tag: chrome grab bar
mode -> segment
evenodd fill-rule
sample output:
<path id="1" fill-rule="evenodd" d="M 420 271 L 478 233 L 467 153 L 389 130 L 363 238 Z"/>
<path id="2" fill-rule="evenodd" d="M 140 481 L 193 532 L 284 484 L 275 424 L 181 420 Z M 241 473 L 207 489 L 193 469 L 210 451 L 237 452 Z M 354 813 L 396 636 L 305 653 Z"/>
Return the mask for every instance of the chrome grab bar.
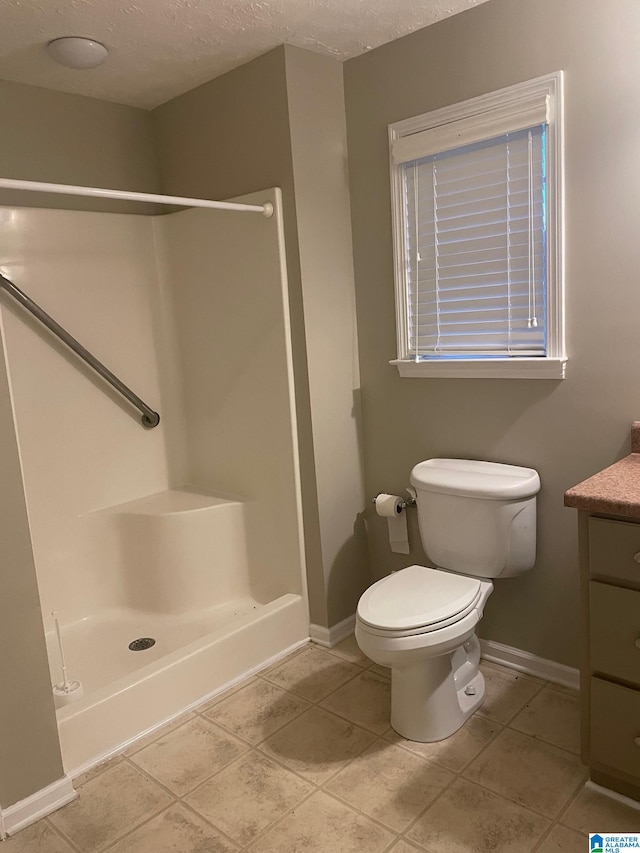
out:
<path id="1" fill-rule="evenodd" d="M 0 273 L 0 288 L 4 290 L 27 310 L 97 373 L 142 413 L 141 421 L 143 426 L 150 429 L 157 426 L 160 421 L 160 416 L 148 406 L 129 388 L 38 305 L 10 280 Z"/>

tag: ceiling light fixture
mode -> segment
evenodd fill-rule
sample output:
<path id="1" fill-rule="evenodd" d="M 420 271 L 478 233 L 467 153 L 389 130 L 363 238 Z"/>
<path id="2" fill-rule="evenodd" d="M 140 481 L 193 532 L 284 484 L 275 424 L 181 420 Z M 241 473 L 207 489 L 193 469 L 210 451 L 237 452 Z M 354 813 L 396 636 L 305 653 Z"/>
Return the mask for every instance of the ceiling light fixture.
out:
<path id="1" fill-rule="evenodd" d="M 60 37 L 48 43 L 47 50 L 51 58 L 64 66 L 75 69 L 85 69 L 94 68 L 100 65 L 107 59 L 108 51 L 104 45 L 91 39 L 82 37 Z"/>

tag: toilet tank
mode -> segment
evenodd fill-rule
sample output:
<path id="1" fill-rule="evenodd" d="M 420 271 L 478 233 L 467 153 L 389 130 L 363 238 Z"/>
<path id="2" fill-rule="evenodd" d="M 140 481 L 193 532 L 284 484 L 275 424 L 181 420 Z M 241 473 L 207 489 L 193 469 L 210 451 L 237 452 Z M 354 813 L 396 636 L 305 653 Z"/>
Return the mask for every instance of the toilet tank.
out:
<path id="1" fill-rule="evenodd" d="M 540 488 L 539 474 L 533 469 L 498 463 L 458 459 L 430 459 L 416 465 L 411 472 L 410 481 L 415 490 L 420 534 L 426 554 L 435 566 L 463 574 L 487 578 L 516 576 L 534 567 L 536 551 L 536 496 Z"/>

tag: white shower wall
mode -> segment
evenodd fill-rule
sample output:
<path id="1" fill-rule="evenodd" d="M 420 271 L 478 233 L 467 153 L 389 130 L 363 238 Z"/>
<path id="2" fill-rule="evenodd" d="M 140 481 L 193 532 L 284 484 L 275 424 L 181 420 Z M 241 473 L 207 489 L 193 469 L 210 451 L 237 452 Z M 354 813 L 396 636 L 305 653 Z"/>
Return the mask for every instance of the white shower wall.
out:
<path id="1" fill-rule="evenodd" d="M 296 469 L 297 449 L 290 423 L 294 416 L 291 389 L 293 381 L 288 356 L 287 294 L 275 281 L 286 281 L 283 263 L 284 249 L 262 217 L 194 209 L 155 219 L 161 275 L 165 291 L 172 294 L 176 338 L 182 372 L 181 386 L 184 404 L 188 470 L 186 480 L 199 488 L 241 495 L 245 501 L 246 542 L 252 592 L 262 603 L 288 592 L 301 592 L 299 584 L 292 588 L 292 567 L 300 565 L 299 541 L 290 532 L 299 528 L 296 498 Z M 253 204 L 264 202 L 264 194 L 255 194 L 242 199 Z"/>
<path id="2" fill-rule="evenodd" d="M 144 530 L 156 544 L 166 535 L 179 553 L 181 534 L 171 539 L 171 526 L 190 498 L 155 499 L 168 522 L 149 521 L 148 508 L 130 510 L 121 505 L 187 484 L 204 493 L 238 498 L 241 508 L 233 523 L 246 533 L 240 546 L 236 534 L 220 554 L 233 554 L 236 567 L 211 565 L 211 577 L 197 580 L 210 599 L 199 606 L 219 605 L 229 595 L 245 593 L 261 604 L 285 593 L 303 594 L 295 431 L 293 427 L 287 312 L 281 265 L 282 252 L 276 222 L 255 214 L 189 210 L 158 217 L 0 207 L 0 268 L 162 416 L 157 429 L 143 429 L 139 415 L 4 294 L 0 306 L 1 331 L 7 358 L 36 566 L 45 626 L 51 628 L 51 610 L 58 610 L 63 624 L 78 623 L 115 608 L 158 609 L 160 580 L 170 591 L 171 569 L 144 559 Z M 190 579 L 176 566 L 175 591 Z M 271 191 L 241 199 L 261 202 L 276 195 Z M 128 519 L 114 535 L 114 518 L 123 517 Z M 178 613 L 189 596 L 175 594 Z M 205 529 L 207 524 L 193 523 L 191 530 Z M 226 573 L 216 585 L 215 571 Z"/>
<path id="3" fill-rule="evenodd" d="M 49 334 L 5 295 L 0 310 L 22 464 L 32 540 L 45 625 L 50 626 L 50 612 L 56 608 L 66 624 L 121 603 L 122 571 L 108 537 L 99 542 L 100 526 L 91 512 L 169 487 L 169 449 L 166 441 L 167 425 L 178 414 L 164 403 L 156 353 L 168 345 L 159 335 L 157 304 L 159 300 L 152 220 L 141 216 L 49 210 L 4 208 L 0 214 L 0 269 L 154 408 L 162 412 L 162 426 L 149 431 L 142 428 L 134 412 Z"/>

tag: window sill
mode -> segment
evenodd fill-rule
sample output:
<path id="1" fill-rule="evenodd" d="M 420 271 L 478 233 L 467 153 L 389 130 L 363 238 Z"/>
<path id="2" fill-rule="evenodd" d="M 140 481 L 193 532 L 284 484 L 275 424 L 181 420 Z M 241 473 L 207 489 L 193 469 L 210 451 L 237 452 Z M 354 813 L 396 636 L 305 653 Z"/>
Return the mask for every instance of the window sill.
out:
<path id="1" fill-rule="evenodd" d="M 434 361 L 392 360 L 390 364 L 396 365 L 401 377 L 420 378 L 491 378 L 514 379 L 565 379 L 566 358 L 506 358 L 504 359 L 488 359 L 484 361 L 475 359 L 462 359 Z"/>

